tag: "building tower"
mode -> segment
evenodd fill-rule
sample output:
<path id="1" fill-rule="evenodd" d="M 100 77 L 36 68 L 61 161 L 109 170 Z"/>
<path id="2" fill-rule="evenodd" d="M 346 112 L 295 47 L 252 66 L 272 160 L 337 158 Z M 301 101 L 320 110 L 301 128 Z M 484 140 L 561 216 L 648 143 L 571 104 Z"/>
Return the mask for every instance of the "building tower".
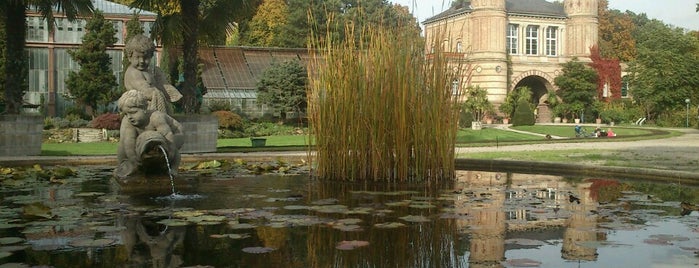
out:
<path id="1" fill-rule="evenodd" d="M 471 35 L 471 53 L 470 58 L 474 63 L 472 77 L 472 84 L 477 84 L 483 89 L 487 89 L 490 102 L 500 103 L 504 100 L 507 93 L 507 78 L 506 74 L 507 66 L 507 55 L 505 49 L 505 34 L 507 23 L 505 0 L 471 0 L 471 6 L 472 10 L 470 23 Z"/>
<path id="2" fill-rule="evenodd" d="M 566 25 L 566 48 L 565 55 L 572 57 L 577 57 L 581 60 L 585 61 L 589 61 L 590 53 L 590 48 L 598 44 L 598 0 L 565 0 L 564 4 L 564 8 L 568 18 Z"/>

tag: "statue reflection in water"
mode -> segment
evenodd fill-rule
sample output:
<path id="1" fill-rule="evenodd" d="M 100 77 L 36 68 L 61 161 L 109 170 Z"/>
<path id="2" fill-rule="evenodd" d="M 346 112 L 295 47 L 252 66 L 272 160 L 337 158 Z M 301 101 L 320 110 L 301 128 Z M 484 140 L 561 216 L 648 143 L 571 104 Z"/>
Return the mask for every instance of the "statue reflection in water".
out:
<path id="1" fill-rule="evenodd" d="M 184 238 L 186 231 L 186 227 L 182 226 L 167 226 L 154 222 L 157 220 L 133 216 L 126 216 L 124 219 L 124 224 L 126 228 L 122 233 L 122 238 L 126 251 L 129 262 L 129 267 L 152 267 L 157 268 L 180 267 L 183 263 L 182 257 L 175 254 L 176 248 L 183 245 Z"/>

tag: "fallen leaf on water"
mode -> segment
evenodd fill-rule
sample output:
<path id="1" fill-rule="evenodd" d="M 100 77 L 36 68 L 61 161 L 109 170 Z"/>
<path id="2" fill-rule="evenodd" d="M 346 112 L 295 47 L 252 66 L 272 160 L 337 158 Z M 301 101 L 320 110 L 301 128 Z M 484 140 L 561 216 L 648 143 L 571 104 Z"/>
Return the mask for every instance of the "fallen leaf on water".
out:
<path id="1" fill-rule="evenodd" d="M 339 242 L 336 246 L 336 249 L 343 250 L 352 250 L 356 248 L 361 247 L 368 246 L 370 242 L 366 241 L 363 241 L 353 240 L 351 241 L 343 241 Z"/>

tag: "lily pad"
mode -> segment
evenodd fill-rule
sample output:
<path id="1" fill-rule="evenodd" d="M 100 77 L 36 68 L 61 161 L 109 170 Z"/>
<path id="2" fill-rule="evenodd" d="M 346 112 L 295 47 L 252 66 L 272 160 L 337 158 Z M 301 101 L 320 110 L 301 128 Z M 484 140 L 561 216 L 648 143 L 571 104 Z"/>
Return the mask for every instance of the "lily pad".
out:
<path id="1" fill-rule="evenodd" d="M 275 248 L 267 247 L 247 247 L 242 249 L 242 251 L 246 253 L 257 254 L 261 254 L 270 252 L 276 250 Z"/>
<path id="2" fill-rule="evenodd" d="M 250 237 L 250 235 L 248 234 L 238 234 L 233 233 L 229 234 L 214 234 L 209 236 L 212 238 L 228 238 L 237 240 L 238 239 L 242 239 Z"/>
<path id="3" fill-rule="evenodd" d="M 28 204 L 23 207 L 23 212 L 25 216 L 31 217 L 35 217 L 49 219 L 53 217 L 51 213 L 51 208 L 41 203 L 35 202 L 37 203 L 34 203 Z"/>
<path id="4" fill-rule="evenodd" d="M 383 223 L 380 223 L 374 224 L 374 227 L 384 229 L 389 229 L 402 227 L 406 226 L 405 224 L 398 222 L 387 222 Z"/>
<path id="5" fill-rule="evenodd" d="M 339 242 L 336 246 L 336 249 L 343 250 L 352 250 L 359 247 L 364 247 L 369 245 L 370 243 L 367 241 L 363 241 L 353 240 L 351 241 L 343 241 Z"/>
<path id="6" fill-rule="evenodd" d="M 430 222 L 431 220 L 423 216 L 419 215 L 406 215 L 408 216 L 401 217 L 399 218 L 405 221 L 412 222 L 418 222 L 416 223 L 423 222 Z"/>
<path id="7" fill-rule="evenodd" d="M 114 239 L 107 239 L 103 238 L 101 239 L 80 239 L 71 241 L 69 244 L 74 247 L 103 247 L 111 245 L 116 242 L 115 241 Z"/>
<path id="8" fill-rule="evenodd" d="M 7 245 L 19 243 L 24 241 L 24 239 L 19 237 L 2 237 L 4 238 L 0 238 L 0 245 Z"/>
<path id="9" fill-rule="evenodd" d="M 11 252 L 0 252 L 0 259 L 13 255 L 13 253 Z"/>
<path id="10" fill-rule="evenodd" d="M 162 224 L 168 226 L 186 226 L 190 224 L 190 222 L 184 220 L 178 219 L 165 219 L 157 222 L 158 224 Z"/>
<path id="11" fill-rule="evenodd" d="M 541 266 L 542 262 L 526 258 L 521 258 L 523 259 L 510 259 L 505 262 L 508 266 L 519 267 L 537 267 Z"/>
<path id="12" fill-rule="evenodd" d="M 251 224 L 245 223 L 235 223 L 233 224 L 229 224 L 229 226 L 230 228 L 235 230 L 246 229 L 252 229 L 256 228 L 256 226 Z"/>

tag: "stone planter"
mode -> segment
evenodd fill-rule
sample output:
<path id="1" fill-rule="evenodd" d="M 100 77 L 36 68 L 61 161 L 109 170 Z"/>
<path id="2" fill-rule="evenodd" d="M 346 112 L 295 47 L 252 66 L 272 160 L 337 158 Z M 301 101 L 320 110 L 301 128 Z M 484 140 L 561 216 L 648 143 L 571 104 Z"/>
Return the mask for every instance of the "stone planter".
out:
<path id="1" fill-rule="evenodd" d="M 479 121 L 472 121 L 471 126 L 472 130 L 481 130 L 482 128 L 482 123 Z"/>
<path id="2" fill-rule="evenodd" d="M 172 116 L 183 125 L 184 139 L 183 147 L 180 149 L 180 153 L 193 153 L 216 152 L 218 133 L 218 119 L 213 115 L 176 115 Z"/>
<path id="3" fill-rule="evenodd" d="M 42 142 L 43 117 L 32 115 L 0 115 L 0 156 L 21 156 L 40 155 Z"/>
<path id="4" fill-rule="evenodd" d="M 266 144 L 266 138 L 250 138 L 252 147 L 264 147 Z"/>

